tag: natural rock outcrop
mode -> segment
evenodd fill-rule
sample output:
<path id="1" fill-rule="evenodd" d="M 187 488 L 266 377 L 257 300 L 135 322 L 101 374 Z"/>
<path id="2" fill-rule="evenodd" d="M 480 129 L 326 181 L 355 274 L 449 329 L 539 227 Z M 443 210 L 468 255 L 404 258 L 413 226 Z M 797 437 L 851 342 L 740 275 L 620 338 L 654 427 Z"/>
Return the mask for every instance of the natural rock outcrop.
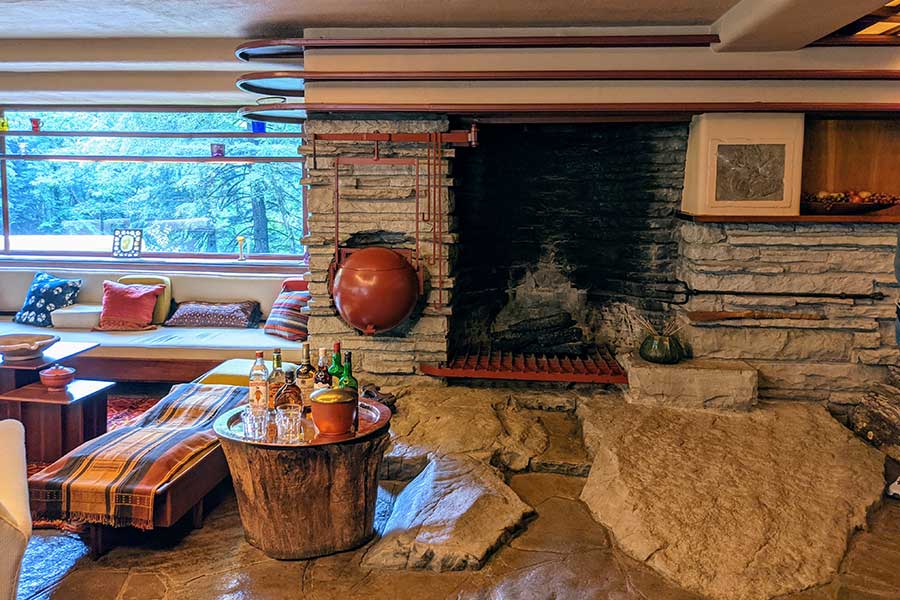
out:
<path id="1" fill-rule="evenodd" d="M 581 497 L 597 520 L 609 528 L 623 551 L 686 588 L 716 599 L 739 600 L 765 599 L 827 582 L 835 576 L 853 529 L 865 527 L 867 510 L 881 499 L 884 456 L 856 439 L 819 405 L 803 403 L 766 403 L 747 413 L 685 411 L 625 404 L 619 397 L 602 395 L 578 405 L 587 443 L 595 460 Z"/>
<path id="2" fill-rule="evenodd" d="M 399 493 L 394 501 L 392 512 L 380 531 L 382 537 L 367 550 L 362 564 L 368 567 L 453 571 L 480 568 L 489 554 L 495 549 L 533 512 L 499 476 L 493 468 L 475 459 L 456 454 L 435 459 Z"/>
<path id="3" fill-rule="evenodd" d="M 446 387 L 425 389 L 409 388 L 396 392 L 398 410 L 392 420 L 392 443 L 387 452 L 382 467 L 382 479 L 409 480 L 419 474 L 433 458 L 451 454 L 467 455 L 488 464 L 497 464 L 515 471 L 526 469 L 531 459 L 544 451 L 549 443 L 546 431 L 537 418 L 516 406 L 509 398 L 509 391 L 491 389 Z"/>

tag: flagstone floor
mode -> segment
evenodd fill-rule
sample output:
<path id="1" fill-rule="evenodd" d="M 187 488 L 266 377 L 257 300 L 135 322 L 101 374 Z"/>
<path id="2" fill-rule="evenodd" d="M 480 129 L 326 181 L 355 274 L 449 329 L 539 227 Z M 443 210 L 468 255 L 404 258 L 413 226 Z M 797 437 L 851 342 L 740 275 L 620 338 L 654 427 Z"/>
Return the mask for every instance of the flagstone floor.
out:
<path id="1" fill-rule="evenodd" d="M 450 573 L 366 570 L 360 566 L 361 550 L 308 561 L 282 562 L 270 559 L 244 541 L 233 495 L 227 492 L 200 530 L 158 533 L 130 545 L 117 547 L 96 562 L 86 556 L 87 549 L 77 535 L 50 530 L 36 531 L 24 560 L 18 600 L 166 600 L 183 599 L 276 600 L 298 598 L 315 600 L 388 598 L 392 600 L 457 598 L 476 599 L 535 599 L 686 600 L 700 597 L 677 589 L 646 567 L 617 552 L 604 528 L 594 522 L 578 498 L 584 478 L 552 474 L 529 473 L 512 476 L 511 486 L 527 502 L 535 506 L 538 514 L 525 531 L 496 553 L 482 570 Z M 888 501 L 873 517 L 872 530 L 855 536 L 841 576 L 829 586 L 790 596 L 791 600 L 896 600 L 900 586 L 900 502 Z"/>

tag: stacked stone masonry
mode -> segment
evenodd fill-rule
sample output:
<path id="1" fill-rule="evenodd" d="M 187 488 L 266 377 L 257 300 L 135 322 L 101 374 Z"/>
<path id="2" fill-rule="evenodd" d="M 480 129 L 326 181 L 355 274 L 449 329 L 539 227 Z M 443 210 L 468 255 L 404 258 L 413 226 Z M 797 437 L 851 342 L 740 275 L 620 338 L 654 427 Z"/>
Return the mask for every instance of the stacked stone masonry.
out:
<path id="1" fill-rule="evenodd" d="M 776 312 L 810 313 L 822 316 L 823 320 L 777 319 L 724 321 L 693 324 L 684 331 L 697 357 L 744 360 L 759 371 L 759 398 L 833 401 L 850 400 L 872 384 L 889 380 L 889 366 L 900 366 L 900 354 L 894 338 L 895 305 L 898 293 L 893 264 L 897 243 L 897 225 L 829 224 L 764 225 L 760 224 L 707 224 L 683 223 L 681 229 L 679 276 L 693 292 L 683 310 L 722 311 L 758 310 Z"/>
<path id="2" fill-rule="evenodd" d="M 452 288 L 449 257 L 456 236 L 446 232 L 441 240 L 441 270 L 444 274 L 442 290 L 438 291 L 438 262 L 433 263 L 432 222 L 420 223 L 420 251 L 426 265 L 426 295 L 410 322 L 394 331 L 374 336 L 364 336 L 346 325 L 337 313 L 328 290 L 328 269 L 334 257 L 335 218 L 333 193 L 335 157 L 373 157 L 373 142 L 316 142 L 316 161 L 309 141 L 299 151 L 307 157 L 305 179 L 310 234 L 304 240 L 309 252 L 310 310 L 309 334 L 312 347 L 330 347 L 333 340 L 340 340 L 346 350 L 353 351 L 356 369 L 379 374 L 414 374 L 421 362 L 435 363 L 446 359 L 450 293 Z M 416 218 L 416 181 L 414 167 L 399 165 L 342 165 L 340 169 L 340 245 L 358 247 L 373 245 L 412 250 L 415 246 Z M 305 134 L 342 133 L 443 132 L 449 130 L 446 119 L 378 120 L 346 120 L 315 117 L 306 121 Z M 382 143 L 379 148 L 381 158 L 420 158 L 420 202 L 425 203 L 426 145 Z M 449 216 L 451 202 L 449 160 L 455 150 L 445 147 L 439 196 L 445 231 L 454 231 Z"/>

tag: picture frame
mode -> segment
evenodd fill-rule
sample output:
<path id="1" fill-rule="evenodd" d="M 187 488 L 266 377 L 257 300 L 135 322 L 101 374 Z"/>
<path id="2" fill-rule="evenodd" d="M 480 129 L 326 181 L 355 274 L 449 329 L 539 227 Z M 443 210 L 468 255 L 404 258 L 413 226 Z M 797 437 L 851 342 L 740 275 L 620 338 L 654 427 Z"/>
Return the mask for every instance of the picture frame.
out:
<path id="1" fill-rule="evenodd" d="M 143 232 L 142 229 L 123 229 L 115 228 L 113 234 L 113 241 L 112 256 L 118 258 L 137 258 L 141 256 Z"/>
<path id="2" fill-rule="evenodd" d="M 689 138 L 682 211 L 694 215 L 773 216 L 777 215 L 788 216 L 799 215 L 804 121 L 803 114 L 769 114 L 726 113 L 698 115 L 693 119 Z"/>

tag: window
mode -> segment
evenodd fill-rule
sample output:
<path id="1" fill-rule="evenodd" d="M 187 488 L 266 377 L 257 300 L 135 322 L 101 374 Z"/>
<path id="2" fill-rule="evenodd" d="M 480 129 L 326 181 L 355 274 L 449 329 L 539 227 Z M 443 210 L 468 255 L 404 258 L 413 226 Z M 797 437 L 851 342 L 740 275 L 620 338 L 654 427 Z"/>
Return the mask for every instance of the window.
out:
<path id="1" fill-rule="evenodd" d="M 301 190 L 302 158 L 297 155 L 300 125 L 269 124 L 266 133 L 250 132 L 250 123 L 230 112 L 133 112 L 5 111 L 10 130 L 0 135 L 0 169 L 5 169 L 3 197 L 3 252 L 10 254 L 37 254 L 110 256 L 115 228 L 143 229 L 143 256 L 216 258 L 232 260 L 238 256 L 238 237 L 243 237 L 245 254 L 251 259 L 295 258 L 303 255 L 304 208 Z M 40 132 L 32 132 L 31 119 L 40 119 Z M 214 156 L 223 147 L 224 157 Z"/>

